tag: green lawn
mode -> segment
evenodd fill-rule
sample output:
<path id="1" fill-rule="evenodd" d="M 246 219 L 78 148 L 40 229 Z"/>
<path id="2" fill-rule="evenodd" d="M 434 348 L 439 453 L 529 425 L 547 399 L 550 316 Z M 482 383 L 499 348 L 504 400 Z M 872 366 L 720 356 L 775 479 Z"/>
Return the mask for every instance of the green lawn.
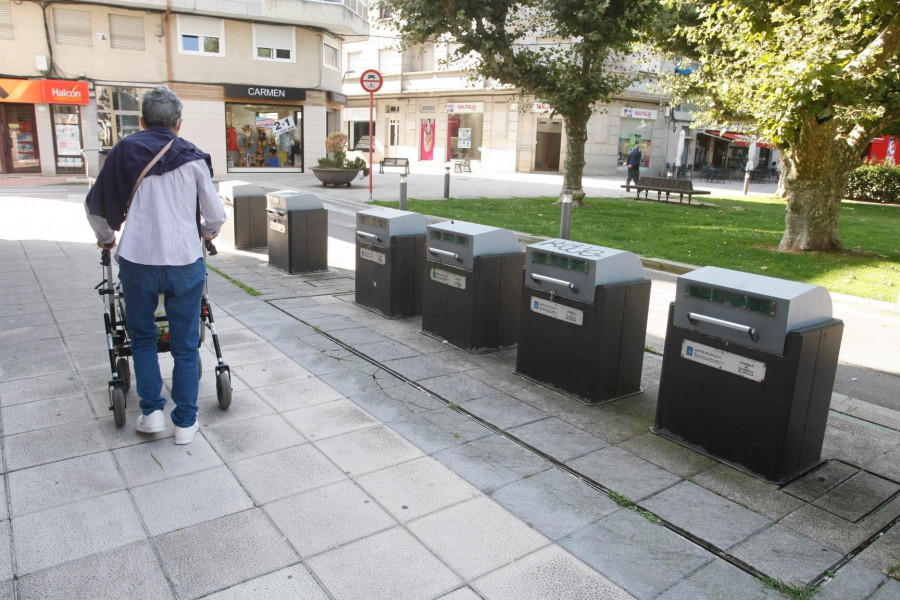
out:
<path id="1" fill-rule="evenodd" d="M 832 291 L 896 303 L 900 286 L 900 206 L 844 203 L 841 218 L 841 236 L 847 251 L 840 253 L 779 253 L 775 251 L 784 229 L 784 201 L 777 199 L 703 199 L 703 206 L 616 198 L 586 198 L 587 205 L 573 210 L 570 239 L 631 251 L 645 257 L 662 258 L 700 266 L 711 265 L 821 285 Z M 407 209 L 425 214 L 506 228 L 539 236 L 556 237 L 559 232 L 560 207 L 554 198 L 487 199 L 409 200 Z M 378 202 L 386 207 L 397 203 Z"/>

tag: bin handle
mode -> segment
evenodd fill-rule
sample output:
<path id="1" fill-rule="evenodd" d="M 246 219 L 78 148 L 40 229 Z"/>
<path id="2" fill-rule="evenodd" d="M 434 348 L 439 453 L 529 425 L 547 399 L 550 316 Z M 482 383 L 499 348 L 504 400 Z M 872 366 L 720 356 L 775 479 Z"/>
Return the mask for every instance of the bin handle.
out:
<path id="1" fill-rule="evenodd" d="M 458 253 L 455 253 L 439 249 L 428 247 L 428 252 L 433 254 L 446 256 L 454 259 L 461 262 L 461 260 Z"/>
<path id="2" fill-rule="evenodd" d="M 696 313 L 689 313 L 687 317 L 689 321 L 693 324 L 700 322 L 716 325 L 743 332 L 748 334 L 753 341 L 759 341 L 759 335 L 757 331 L 754 327 L 724 320 Z"/>
<path id="3" fill-rule="evenodd" d="M 551 283 L 565 287 L 566 287 L 574 293 L 578 293 L 578 289 L 574 283 L 563 280 L 550 277 L 538 274 L 532 273 L 531 278 L 538 283 L 543 282 Z"/>
<path id="4" fill-rule="evenodd" d="M 381 238 L 374 234 L 366 232 L 359 231 L 357 230 L 355 235 L 359 236 L 376 240 L 376 241 L 381 242 L 382 240 Z"/>

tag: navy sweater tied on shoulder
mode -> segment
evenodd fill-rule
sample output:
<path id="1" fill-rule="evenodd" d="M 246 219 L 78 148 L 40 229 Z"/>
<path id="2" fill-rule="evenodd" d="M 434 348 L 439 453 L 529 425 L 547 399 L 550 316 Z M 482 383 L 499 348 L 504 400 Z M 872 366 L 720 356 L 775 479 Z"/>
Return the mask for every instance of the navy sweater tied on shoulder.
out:
<path id="1" fill-rule="evenodd" d="M 172 147 L 160 159 L 147 174 L 147 176 L 163 174 L 174 170 L 189 162 L 202 159 L 207 163 L 211 177 L 213 172 L 210 155 L 204 152 L 191 143 L 179 137 L 170 129 L 163 127 L 151 127 L 123 138 L 112 148 L 94 184 L 87 194 L 86 201 L 90 214 L 104 217 L 111 228 L 118 231 L 125 220 L 125 216 L 135 183 L 145 167 L 169 141 L 174 140 Z"/>

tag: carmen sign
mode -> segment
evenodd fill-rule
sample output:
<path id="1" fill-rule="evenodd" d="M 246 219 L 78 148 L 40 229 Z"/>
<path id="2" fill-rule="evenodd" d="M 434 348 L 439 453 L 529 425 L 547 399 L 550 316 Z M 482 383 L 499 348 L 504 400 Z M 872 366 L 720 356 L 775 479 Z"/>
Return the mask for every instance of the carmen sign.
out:
<path id="1" fill-rule="evenodd" d="M 297 88 L 273 87 L 231 84 L 225 84 L 225 96 L 235 98 L 250 98 L 264 100 L 295 100 L 306 101 L 306 89 Z"/>
<path id="2" fill-rule="evenodd" d="M 54 80 L 48 79 L 39 80 L 17 79 L 0 79 L 0 102 L 7 102 L 41 104 L 55 104 L 86 105 L 90 104 L 88 83 L 84 81 Z"/>

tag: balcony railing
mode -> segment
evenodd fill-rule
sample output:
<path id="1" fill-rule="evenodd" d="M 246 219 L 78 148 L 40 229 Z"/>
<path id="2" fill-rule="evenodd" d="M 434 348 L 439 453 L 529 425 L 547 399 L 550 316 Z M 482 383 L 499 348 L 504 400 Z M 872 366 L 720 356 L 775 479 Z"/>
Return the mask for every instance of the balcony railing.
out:
<path id="1" fill-rule="evenodd" d="M 368 6 L 366 1 L 362 0 L 309 0 L 312 1 L 319 1 L 327 3 L 342 4 L 352 12 L 367 20 L 368 18 Z"/>

